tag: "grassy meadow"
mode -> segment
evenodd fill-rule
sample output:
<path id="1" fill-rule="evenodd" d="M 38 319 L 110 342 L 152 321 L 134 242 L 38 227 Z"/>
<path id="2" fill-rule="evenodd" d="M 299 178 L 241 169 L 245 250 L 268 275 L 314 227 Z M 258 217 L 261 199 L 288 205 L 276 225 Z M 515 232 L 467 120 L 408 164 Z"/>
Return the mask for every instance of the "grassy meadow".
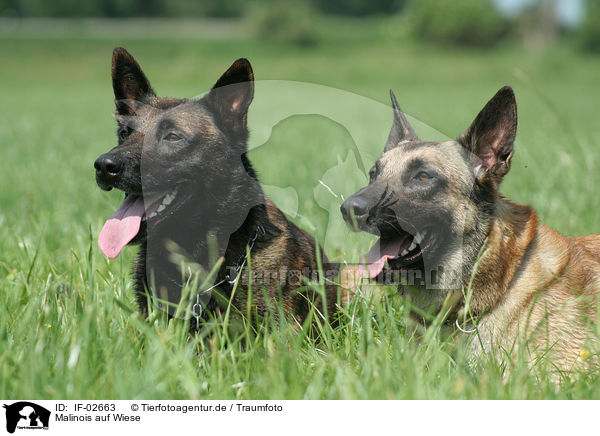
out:
<path id="1" fill-rule="evenodd" d="M 600 122 L 600 59 L 577 54 L 567 45 L 528 49 L 516 44 L 489 51 L 457 50 L 420 45 L 396 32 L 394 21 L 331 21 L 314 47 L 295 47 L 251 39 L 234 24 L 219 32 L 208 30 L 187 34 L 145 30 L 125 31 L 121 27 L 53 33 L 40 29 L 0 30 L 0 398 L 293 399 L 580 399 L 600 397 L 597 374 L 585 374 L 556 386 L 544 370 L 532 371 L 521 361 L 509 362 L 510 376 L 502 376 L 503 369 L 489 361 L 476 371 L 467 366 L 464 339 L 435 325 L 416 332 L 406 327 L 406 306 L 394 295 L 377 303 L 355 300 L 338 328 L 322 327 L 322 340 L 317 342 L 291 328 L 268 325 L 258 333 L 232 337 L 219 321 L 200 337 L 189 338 L 182 323 L 142 319 L 135 310 L 129 271 L 135 248 L 129 248 L 113 262 L 105 258 L 97 247 L 97 237 L 105 219 L 118 207 L 123 194 L 103 192 L 95 185 L 93 159 L 116 144 L 110 69 L 111 50 L 118 45 L 126 47 L 138 60 L 159 95 L 185 97 L 204 93 L 238 56 L 251 60 L 257 80 L 283 80 L 316 84 L 364 97 L 378 105 L 389 104 L 388 89 L 393 88 L 405 112 L 418 121 L 417 130 L 427 140 L 432 130 L 453 138 L 465 129 L 490 97 L 505 83 L 514 86 L 519 107 L 519 129 L 513 165 L 502 190 L 511 199 L 533 205 L 543 221 L 567 235 L 600 234 Z M 277 203 L 285 202 L 294 220 L 324 242 L 328 256 L 340 261 L 367 251 L 372 237 L 350 235 L 337 213 L 341 200 L 367 180 L 357 166 L 347 162 L 357 138 L 348 127 L 316 114 L 295 116 L 279 121 L 268 135 L 253 135 L 251 159 Z M 382 117 L 358 116 L 367 170 L 383 147 L 391 121 L 391 109 Z M 266 107 L 257 84 L 257 109 Z M 326 194 L 319 180 L 326 182 L 336 195 Z M 251 105 L 249 123 L 253 130 L 253 109 Z"/>

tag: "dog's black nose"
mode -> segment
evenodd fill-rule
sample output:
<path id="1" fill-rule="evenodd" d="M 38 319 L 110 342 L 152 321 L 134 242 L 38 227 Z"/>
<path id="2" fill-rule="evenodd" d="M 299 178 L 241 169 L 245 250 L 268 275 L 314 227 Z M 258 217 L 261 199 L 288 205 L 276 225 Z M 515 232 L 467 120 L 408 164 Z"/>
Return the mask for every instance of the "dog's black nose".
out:
<path id="1" fill-rule="evenodd" d="M 369 205 L 366 199 L 365 200 L 362 196 L 358 196 L 354 195 L 345 200 L 341 207 L 342 216 L 347 223 L 353 226 L 356 224 L 363 224 L 366 220 L 368 216 L 369 209 Z"/>
<path id="2" fill-rule="evenodd" d="M 109 190 L 120 175 L 123 165 L 123 160 L 117 155 L 108 153 L 100 156 L 94 163 L 94 167 L 96 171 L 96 179 L 98 184 L 102 189 Z"/>

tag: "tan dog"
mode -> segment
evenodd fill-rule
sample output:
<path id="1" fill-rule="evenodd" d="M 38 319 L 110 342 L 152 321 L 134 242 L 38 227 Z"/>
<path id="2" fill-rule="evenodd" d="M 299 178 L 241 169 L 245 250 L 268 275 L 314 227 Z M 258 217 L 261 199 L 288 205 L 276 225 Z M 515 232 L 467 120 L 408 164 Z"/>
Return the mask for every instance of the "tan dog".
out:
<path id="1" fill-rule="evenodd" d="M 347 199 L 341 208 L 346 221 L 354 227 L 381 236 L 369 254 L 366 275 L 373 278 L 388 274 L 400 281 L 399 291 L 414 300 L 424 310 L 439 310 L 451 291 L 456 291 L 460 303 L 450 315 L 457 323 L 469 318 L 474 324 L 471 350 L 475 356 L 487 351 L 501 357 L 525 351 L 529 360 L 548 356 L 558 368 L 565 370 L 589 353 L 596 314 L 596 296 L 600 289 L 600 236 L 565 237 L 540 223 L 533 208 L 508 201 L 499 192 L 499 184 L 510 167 L 517 125 L 516 101 L 511 87 L 503 87 L 486 105 L 466 132 L 456 140 L 441 143 L 420 141 L 398 106 L 393 93 L 394 123 L 383 153 L 371 171 L 369 185 Z"/>

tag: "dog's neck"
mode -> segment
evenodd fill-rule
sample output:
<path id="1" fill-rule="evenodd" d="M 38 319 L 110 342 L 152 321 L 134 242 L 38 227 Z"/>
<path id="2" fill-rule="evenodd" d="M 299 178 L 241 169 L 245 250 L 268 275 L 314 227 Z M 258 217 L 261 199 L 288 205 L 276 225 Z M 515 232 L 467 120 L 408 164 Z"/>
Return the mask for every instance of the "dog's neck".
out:
<path id="1" fill-rule="evenodd" d="M 538 217 L 534 210 L 528 206 L 511 202 L 500 195 L 495 202 L 496 212 L 490 224 L 490 228 L 482 257 L 475 271 L 471 271 L 473 293 L 469 308 L 473 314 L 489 313 L 502 299 L 508 291 L 523 260 L 538 233 Z"/>
<path id="2" fill-rule="evenodd" d="M 152 234 L 155 249 L 147 253 L 157 261 L 163 258 L 163 262 L 167 262 L 170 257 L 169 247 L 165 244 L 172 242 L 191 261 L 200 265 L 208 271 L 219 257 L 225 257 L 225 263 L 236 260 L 245 253 L 245 247 L 248 241 L 255 233 L 258 226 L 268 227 L 268 217 L 265 211 L 267 199 L 247 159 L 231 176 L 230 185 L 234 187 L 222 186 L 223 192 L 216 196 L 209 187 L 202 187 L 187 200 L 185 205 L 168 221 Z M 243 189 L 235 188 L 243 185 Z"/>
<path id="3" fill-rule="evenodd" d="M 265 204 L 257 205 L 251 208 L 244 222 L 229 238 L 224 256 L 224 260 L 222 270 L 232 270 L 241 267 L 241 259 L 247 255 L 246 247 L 253 247 L 255 243 L 262 245 L 264 241 L 272 236 L 273 231 L 273 227 L 268 218 L 267 208 L 268 206 L 268 200 L 265 196 Z"/>

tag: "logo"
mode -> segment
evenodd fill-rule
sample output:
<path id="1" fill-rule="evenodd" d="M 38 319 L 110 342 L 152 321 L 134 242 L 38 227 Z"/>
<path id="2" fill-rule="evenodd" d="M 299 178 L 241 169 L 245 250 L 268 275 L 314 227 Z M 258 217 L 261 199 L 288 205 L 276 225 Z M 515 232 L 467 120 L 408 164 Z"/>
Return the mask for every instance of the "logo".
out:
<path id="1" fill-rule="evenodd" d="M 16 429 L 48 429 L 51 412 L 45 408 L 34 403 L 22 401 L 23 402 L 17 402 L 10 405 L 2 405 L 6 410 L 6 428 L 9 433 L 14 433 Z"/>

